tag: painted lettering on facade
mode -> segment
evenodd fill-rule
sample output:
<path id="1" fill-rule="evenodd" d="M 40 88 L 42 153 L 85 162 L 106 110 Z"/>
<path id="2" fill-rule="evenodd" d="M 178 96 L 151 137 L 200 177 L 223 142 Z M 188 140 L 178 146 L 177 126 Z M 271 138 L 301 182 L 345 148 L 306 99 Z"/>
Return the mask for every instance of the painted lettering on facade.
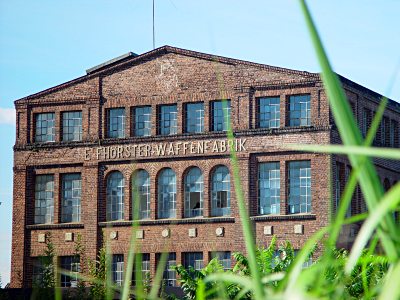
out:
<path id="1" fill-rule="evenodd" d="M 104 146 L 93 148 L 86 148 L 84 154 L 85 160 L 103 160 L 126 159 L 148 158 L 155 157 L 171 157 L 178 156 L 206 154 L 229 153 L 230 149 L 240 152 L 246 151 L 246 139 L 225 140 L 214 140 L 183 142 L 166 142 L 162 143 L 140 144 Z"/>

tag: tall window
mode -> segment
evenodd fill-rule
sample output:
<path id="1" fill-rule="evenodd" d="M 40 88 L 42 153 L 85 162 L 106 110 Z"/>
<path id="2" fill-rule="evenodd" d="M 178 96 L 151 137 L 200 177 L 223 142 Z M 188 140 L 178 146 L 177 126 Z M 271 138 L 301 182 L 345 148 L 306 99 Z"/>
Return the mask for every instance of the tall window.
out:
<path id="1" fill-rule="evenodd" d="M 230 214 L 230 176 L 228 168 L 225 166 L 220 166 L 215 169 L 212 175 L 212 191 L 211 196 L 212 212 L 211 210 L 212 216 L 224 216 Z"/>
<path id="2" fill-rule="evenodd" d="M 158 218 L 176 218 L 176 175 L 174 171 L 169 168 L 165 168 L 167 169 L 162 170 L 159 176 L 158 181 Z"/>
<path id="3" fill-rule="evenodd" d="M 134 108 L 133 113 L 133 127 L 134 133 L 133 131 L 134 136 L 150 136 L 151 134 L 151 118 L 152 110 L 151 106 L 144 106 L 142 107 L 138 107 Z"/>
<path id="4" fill-rule="evenodd" d="M 201 252 L 186 252 L 188 253 L 183 253 L 183 267 L 184 265 L 185 269 L 189 269 L 189 267 L 192 267 L 194 269 L 199 271 L 200 270 L 203 268 L 203 253 Z"/>
<path id="5" fill-rule="evenodd" d="M 267 97 L 258 99 L 258 128 L 279 128 L 280 124 L 280 97 Z"/>
<path id="6" fill-rule="evenodd" d="M 66 174 L 62 176 L 62 194 L 61 217 L 61 222 L 80 222 L 81 218 L 81 174 L 77 173 L 78 174 Z"/>
<path id="7" fill-rule="evenodd" d="M 387 136 L 387 129 L 389 121 L 387 118 L 388 117 L 383 117 L 380 125 L 381 137 L 381 144 L 382 146 L 386 146 L 388 145 Z"/>
<path id="8" fill-rule="evenodd" d="M 211 255 L 212 258 L 217 258 L 220 263 L 223 267 L 225 271 L 231 269 L 231 252 L 229 251 L 218 251 L 216 252 L 212 252 Z"/>
<path id="9" fill-rule="evenodd" d="M 343 164 L 345 163 L 336 162 L 335 184 L 336 191 L 335 193 L 336 207 L 336 211 L 337 213 L 340 205 L 340 203 L 341 197 L 343 193 L 347 180 L 348 181 L 351 171 L 351 170 L 350 166 Z M 351 215 L 351 207 L 352 209 L 351 203 L 350 203 L 347 209 L 346 213 L 346 217 L 350 217 Z M 353 198 L 352 200 L 351 202 L 353 202 Z"/>
<path id="10" fill-rule="evenodd" d="M 114 284 L 119 285 L 117 286 L 122 286 L 123 279 L 124 265 L 124 258 L 123 254 L 114 254 L 112 257 L 112 277 Z"/>
<path id="11" fill-rule="evenodd" d="M 34 223 L 39 224 L 52 223 L 54 220 L 54 175 L 37 175 L 35 181 L 35 210 Z"/>
<path id="12" fill-rule="evenodd" d="M 64 270 L 72 272 L 74 274 L 68 275 L 61 273 L 61 287 L 77 287 L 78 279 L 78 274 L 80 271 L 80 257 L 78 256 L 63 256 L 61 257 L 60 266 L 62 270 Z"/>
<path id="13" fill-rule="evenodd" d="M 106 195 L 107 201 L 107 210 L 106 217 L 107 221 L 120 220 L 124 218 L 124 179 L 121 173 L 116 171 L 110 174 L 107 179 L 107 190 Z"/>
<path id="14" fill-rule="evenodd" d="M 150 254 L 148 253 L 143 253 L 145 254 L 141 254 L 141 264 L 140 266 L 141 276 L 140 280 L 144 283 L 149 284 L 150 278 Z M 136 265 L 134 265 L 133 270 L 133 277 L 132 275 L 133 281 L 133 285 L 136 285 L 139 279 L 138 277 L 139 277 L 136 272 Z M 135 262 L 136 264 L 136 260 L 135 258 Z"/>
<path id="15" fill-rule="evenodd" d="M 158 130 L 159 134 L 164 135 L 172 135 L 177 134 L 177 106 L 178 105 L 175 104 L 171 105 L 161 105 L 159 108 L 159 126 Z"/>
<path id="16" fill-rule="evenodd" d="M 336 162 L 335 182 L 335 196 L 336 212 L 338 212 L 340 203 L 340 199 L 342 194 L 343 187 L 342 186 L 344 183 L 344 164 L 339 162 Z"/>
<path id="17" fill-rule="evenodd" d="M 193 217 L 202 216 L 203 212 L 203 175 L 200 169 L 196 167 L 192 167 L 185 177 L 184 189 L 185 197 L 185 217 Z"/>
<path id="18" fill-rule="evenodd" d="M 108 112 L 108 137 L 111 138 L 124 138 L 125 136 L 125 109 L 123 108 L 116 108 L 114 109 L 109 109 Z"/>
<path id="19" fill-rule="evenodd" d="M 311 212 L 311 166 L 310 161 L 294 161 L 289 163 L 289 192 L 289 214 L 302 213 L 307 213 Z"/>
<path id="20" fill-rule="evenodd" d="M 311 125 L 311 118 L 310 99 L 310 95 L 294 95 L 289 97 L 289 126 L 307 126 Z"/>
<path id="21" fill-rule="evenodd" d="M 354 200 L 354 193 L 353 193 L 351 202 L 350 202 L 348 207 L 346 211 L 346 217 L 350 217 L 352 214 L 352 203 Z M 345 170 L 345 182 L 347 183 L 349 179 L 351 172 L 351 166 L 347 165 L 346 165 Z"/>
<path id="22" fill-rule="evenodd" d="M 166 266 L 163 273 L 163 279 L 165 286 L 176 286 L 176 272 L 174 268 L 175 265 L 176 267 L 176 253 L 168 253 L 166 260 L 167 258 Z M 160 264 L 161 254 L 157 254 L 157 260 Z"/>
<path id="23" fill-rule="evenodd" d="M 185 132 L 188 133 L 202 133 L 204 130 L 204 103 L 187 103 L 185 107 L 185 119 L 186 123 L 185 124 Z"/>
<path id="24" fill-rule="evenodd" d="M 75 111 L 73 112 L 65 112 L 62 114 L 63 130 L 62 128 L 63 137 L 63 141 L 81 141 L 82 139 L 82 112 L 80 111 Z"/>
<path id="25" fill-rule="evenodd" d="M 396 121 L 392 120 L 391 119 L 390 124 L 389 135 L 390 147 L 396 147 L 395 138 L 397 131 L 398 123 Z"/>
<path id="26" fill-rule="evenodd" d="M 259 180 L 258 184 L 259 190 L 259 214 L 280 214 L 280 167 L 279 162 L 272 162 L 270 163 L 261 163 L 259 166 Z"/>
<path id="27" fill-rule="evenodd" d="M 133 201 L 139 201 L 138 205 L 134 205 L 133 209 L 138 209 L 140 213 L 136 216 L 140 219 L 146 219 L 150 218 L 150 177 L 147 171 L 143 170 L 139 170 L 134 173 L 133 182 Z M 134 210 L 133 212 L 133 217 L 136 217 Z"/>
<path id="28" fill-rule="evenodd" d="M 45 269 L 42 257 L 34 257 L 36 258 L 32 258 L 32 287 L 40 287 L 43 285 L 43 281 L 44 273 Z"/>
<path id="29" fill-rule="evenodd" d="M 366 136 L 368 131 L 371 124 L 372 118 L 372 112 L 370 109 L 366 108 L 363 109 L 362 120 L 362 132 L 364 136 L 365 138 Z"/>
<path id="30" fill-rule="evenodd" d="M 55 113 L 40 113 L 35 115 L 35 142 L 54 142 L 55 140 Z"/>
<path id="31" fill-rule="evenodd" d="M 214 131 L 227 131 L 231 118 L 230 114 L 231 110 L 231 101 L 229 100 L 224 101 L 220 100 L 222 101 L 215 101 L 211 102 L 211 117 L 212 115 L 211 130 Z"/>

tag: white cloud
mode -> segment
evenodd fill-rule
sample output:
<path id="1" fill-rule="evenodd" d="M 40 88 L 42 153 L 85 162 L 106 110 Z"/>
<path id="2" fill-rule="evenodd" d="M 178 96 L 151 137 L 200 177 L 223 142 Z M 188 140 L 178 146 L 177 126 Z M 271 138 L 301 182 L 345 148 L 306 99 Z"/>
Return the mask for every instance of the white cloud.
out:
<path id="1" fill-rule="evenodd" d="M 0 124 L 15 125 L 16 121 L 15 118 L 15 109 L 11 108 L 1 108 L 0 106 Z"/>

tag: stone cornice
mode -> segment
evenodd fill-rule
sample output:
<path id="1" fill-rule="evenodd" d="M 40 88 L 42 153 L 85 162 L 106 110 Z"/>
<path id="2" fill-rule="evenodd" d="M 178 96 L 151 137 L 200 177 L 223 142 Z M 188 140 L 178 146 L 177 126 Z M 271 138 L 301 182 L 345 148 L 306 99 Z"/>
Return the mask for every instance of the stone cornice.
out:
<path id="1" fill-rule="evenodd" d="M 18 145 L 14 145 L 14 151 L 38 151 L 43 149 L 47 150 L 51 149 L 66 148 L 86 147 L 112 145 L 137 144 L 139 143 L 162 142 L 168 142 L 185 140 L 200 140 L 211 139 L 226 138 L 226 132 L 205 132 L 207 133 L 195 134 L 183 134 L 167 136 L 161 136 L 161 135 L 145 137 L 131 137 L 115 139 L 108 138 L 95 141 L 65 142 L 39 143 L 33 143 L 22 146 Z M 309 126 L 305 127 L 290 127 L 266 129 L 265 128 L 249 129 L 235 132 L 233 136 L 240 137 L 247 137 L 265 135 L 265 136 L 295 133 L 330 131 L 333 126 Z"/>

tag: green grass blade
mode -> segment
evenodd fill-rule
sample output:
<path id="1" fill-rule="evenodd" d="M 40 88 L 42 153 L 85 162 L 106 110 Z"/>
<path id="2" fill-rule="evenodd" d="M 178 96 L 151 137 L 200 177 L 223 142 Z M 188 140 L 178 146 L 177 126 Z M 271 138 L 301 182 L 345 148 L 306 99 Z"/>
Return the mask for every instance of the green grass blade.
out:
<path id="1" fill-rule="evenodd" d="M 400 261 L 394 265 L 394 267 L 387 273 L 383 286 L 382 291 L 378 299 L 379 300 L 396 300 L 400 299 L 400 289 L 398 285 L 399 284 L 400 272 Z"/>
<path id="2" fill-rule="evenodd" d="M 400 150 L 392 148 L 383 148 L 360 146 L 336 145 L 319 145 L 315 144 L 305 145 L 297 145 L 286 145 L 285 147 L 298 150 L 310 152 L 327 153 L 351 155 L 356 155 L 373 157 L 377 157 L 396 160 L 400 160 Z M 356 166 L 359 167 L 359 165 Z"/>
<path id="3" fill-rule="evenodd" d="M 336 74 L 333 72 L 307 6 L 304 0 L 300 0 L 301 6 L 322 71 L 322 78 L 329 100 L 334 117 L 344 145 L 361 145 L 362 141 L 361 135 L 354 119 L 348 102 L 342 87 Z M 349 158 L 354 168 L 358 168 L 363 162 L 364 165 L 363 172 L 360 172 L 359 177 L 360 186 L 365 196 L 366 202 L 370 211 L 373 211 L 383 194 L 383 188 L 375 169 L 370 160 L 366 159 L 364 164 L 361 156 L 350 154 Z M 388 256 L 392 259 L 398 259 L 400 249 L 397 248 L 396 245 L 385 232 L 389 232 L 390 235 L 395 235 L 396 233 L 394 222 L 389 216 L 385 216 L 384 222 L 381 223 L 382 230 L 377 230 L 381 239 L 383 247 Z"/>
<path id="4" fill-rule="evenodd" d="M 157 299 L 157 296 L 162 285 L 163 273 L 166 267 L 168 254 L 167 252 L 163 252 L 160 256 L 158 263 L 156 272 L 151 289 L 149 295 L 149 299 Z"/>
<path id="5" fill-rule="evenodd" d="M 317 231 L 313 236 L 309 238 L 303 246 L 293 262 L 290 266 L 286 278 L 285 276 L 285 281 L 287 281 L 286 289 L 286 293 L 291 294 L 296 288 L 296 284 L 300 276 L 303 267 L 303 263 L 307 260 L 311 252 L 317 243 L 322 239 L 325 234 L 329 232 L 330 227 L 324 227 Z"/>
<path id="6" fill-rule="evenodd" d="M 54 293 L 55 300 L 61 300 L 62 298 L 61 281 L 61 273 L 59 272 L 59 268 L 55 267 L 55 286 L 54 291 L 55 289 L 55 295 Z"/>
<path id="7" fill-rule="evenodd" d="M 196 300 L 202 300 L 206 299 L 205 294 L 205 290 L 206 288 L 204 283 L 203 280 L 200 279 L 198 282 L 198 285 L 196 291 Z"/>
<path id="8" fill-rule="evenodd" d="M 277 272 L 266 275 L 262 279 L 262 283 L 265 284 L 276 281 L 279 281 L 283 279 L 285 275 L 285 273 L 283 272 Z"/>
<path id="9" fill-rule="evenodd" d="M 368 285 L 367 265 L 368 264 L 367 260 L 363 260 L 361 266 L 361 274 L 363 287 L 365 298 L 368 299 L 372 298 L 370 294 L 369 283 Z M 370 244 L 367 254 L 368 257 L 372 255 L 374 252 L 379 241 L 377 236 L 374 236 Z"/>
<path id="10" fill-rule="evenodd" d="M 341 196 L 339 209 L 338 209 L 335 220 L 332 224 L 332 229 L 331 233 L 327 242 L 327 249 L 333 248 L 339 235 L 341 227 L 345 218 L 346 214 L 348 208 L 351 203 L 354 192 L 357 185 L 357 180 L 358 174 L 364 164 L 362 163 L 359 168 L 352 170 L 342 196 Z M 378 129 L 384 113 L 388 100 L 384 97 L 380 103 L 367 134 L 367 136 L 364 142 L 364 146 L 370 146 L 372 143 Z M 330 250 L 325 253 L 329 255 Z M 361 161 L 365 162 L 365 158 Z"/>
<path id="11" fill-rule="evenodd" d="M 114 293 L 114 288 L 113 290 L 114 284 L 112 277 L 112 254 L 110 250 L 110 246 L 108 241 L 107 240 L 105 244 L 106 246 L 106 283 L 105 281 L 106 287 L 106 299 L 109 300 L 113 299 Z M 106 236 L 102 237 L 105 238 L 105 237 Z"/>
<path id="12" fill-rule="evenodd" d="M 242 229 L 249 261 L 251 276 L 252 274 L 252 282 L 254 289 L 254 297 L 259 300 L 264 299 L 264 290 L 261 281 L 261 276 L 258 269 L 258 265 L 256 259 L 256 246 L 248 212 L 244 199 L 240 174 L 240 170 L 236 153 L 234 147 L 230 147 L 229 151 L 230 151 L 231 164 L 233 173 L 234 185 L 236 200 L 238 207 Z M 222 103 L 224 116 L 225 121 L 227 125 L 227 137 L 229 142 L 233 145 L 234 143 L 234 137 L 231 122 L 225 108 L 227 107 L 227 100 L 223 99 Z M 222 96 L 224 90 L 222 77 L 219 71 L 217 70 L 216 74 Z"/>
<path id="13" fill-rule="evenodd" d="M 348 274 L 352 271 L 357 262 L 359 255 L 362 251 L 368 242 L 373 233 L 386 214 L 387 216 L 389 212 L 395 210 L 400 203 L 400 183 L 392 187 L 384 196 L 381 201 L 375 209 L 366 220 L 361 228 L 360 232 L 357 236 L 351 251 L 345 270 Z"/>
<path id="14" fill-rule="evenodd" d="M 204 278 L 204 283 L 213 282 L 228 282 L 237 284 L 244 287 L 249 287 L 253 286 L 252 280 L 249 277 L 238 275 L 231 273 L 212 273 Z"/>
<path id="15" fill-rule="evenodd" d="M 133 193 L 132 194 L 132 217 L 133 219 L 131 229 L 130 243 L 129 247 L 127 263 L 124 281 L 123 286 L 123 290 L 121 299 L 126 300 L 129 298 L 131 282 L 132 282 L 132 273 L 134 266 L 136 269 L 136 275 L 141 277 L 140 263 L 141 259 L 141 255 L 135 255 L 136 251 L 136 231 L 138 227 L 139 211 L 139 199 L 136 186 L 135 180 L 135 176 L 133 175 L 131 184 Z M 139 278 L 139 286 L 136 286 L 137 299 L 142 299 L 141 294 L 142 291 L 141 286 L 141 278 Z M 132 175 L 134 171 L 134 165 L 132 165 Z M 136 264 L 135 261 L 135 256 L 136 258 Z"/>

